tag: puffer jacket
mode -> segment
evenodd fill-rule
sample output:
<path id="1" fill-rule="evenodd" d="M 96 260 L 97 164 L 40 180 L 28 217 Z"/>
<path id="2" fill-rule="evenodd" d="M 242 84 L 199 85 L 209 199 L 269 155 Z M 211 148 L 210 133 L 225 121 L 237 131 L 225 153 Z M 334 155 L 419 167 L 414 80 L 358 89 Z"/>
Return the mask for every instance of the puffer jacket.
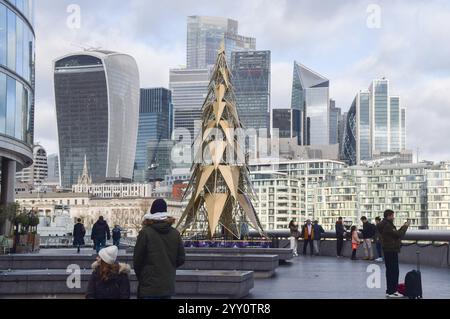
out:
<path id="1" fill-rule="evenodd" d="M 99 269 L 100 263 L 96 261 L 92 265 L 93 272 L 91 276 L 89 281 L 86 295 L 86 299 L 130 299 L 130 285 L 129 276 L 131 268 L 128 264 L 118 263 L 119 269 L 117 273 L 113 273 L 107 281 L 103 281 L 100 276 L 100 272 Z"/>
<path id="2" fill-rule="evenodd" d="M 401 239 L 405 236 L 408 226 L 404 225 L 398 231 L 393 222 L 386 219 L 383 219 L 377 226 L 380 236 L 380 238 L 383 250 L 387 252 L 400 252 L 401 246 Z"/>
<path id="3" fill-rule="evenodd" d="M 144 226 L 138 236 L 134 250 L 134 269 L 139 282 L 138 291 L 138 297 L 169 297 L 175 295 L 176 269 L 184 264 L 185 256 L 184 244 L 179 233 L 169 222 L 161 221 L 153 224 Z"/>

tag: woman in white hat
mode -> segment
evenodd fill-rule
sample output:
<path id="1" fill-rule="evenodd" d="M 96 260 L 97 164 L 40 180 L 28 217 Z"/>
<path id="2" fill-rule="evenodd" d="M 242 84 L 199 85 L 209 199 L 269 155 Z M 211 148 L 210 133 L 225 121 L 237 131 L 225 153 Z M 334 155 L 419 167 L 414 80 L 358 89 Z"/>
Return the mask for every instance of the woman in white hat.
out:
<path id="1" fill-rule="evenodd" d="M 110 246 L 99 251 L 99 254 L 96 261 L 92 265 L 93 272 L 89 281 L 88 287 L 86 295 L 86 299 L 130 299 L 130 286 L 129 275 L 131 268 L 128 264 L 118 263 L 116 261 L 118 253 L 118 248 L 115 246 Z"/>

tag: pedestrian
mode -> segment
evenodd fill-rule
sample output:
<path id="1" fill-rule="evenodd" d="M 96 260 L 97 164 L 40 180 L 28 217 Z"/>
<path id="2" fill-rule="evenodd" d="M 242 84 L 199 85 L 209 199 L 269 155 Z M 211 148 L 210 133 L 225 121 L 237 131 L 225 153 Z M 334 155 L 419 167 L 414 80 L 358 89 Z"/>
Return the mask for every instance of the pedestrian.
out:
<path id="1" fill-rule="evenodd" d="M 96 252 L 99 253 L 100 250 L 106 246 L 106 240 L 110 240 L 110 230 L 108 225 L 103 216 L 100 216 L 98 220 L 93 226 L 91 234 L 91 238 L 94 242 Z"/>
<path id="2" fill-rule="evenodd" d="M 382 248 L 380 234 L 378 229 L 378 225 L 381 221 L 381 219 L 378 215 L 375 219 L 376 228 L 375 241 L 378 258 L 374 260 L 377 262 L 382 262 L 384 261 L 382 252 Z"/>
<path id="3" fill-rule="evenodd" d="M 310 247 L 310 255 L 313 256 L 313 248 L 314 232 L 314 228 L 311 222 L 312 221 L 308 219 L 302 229 L 302 233 L 301 235 L 304 241 L 303 248 L 303 253 L 304 257 L 306 254 L 308 244 Z"/>
<path id="4" fill-rule="evenodd" d="M 292 219 L 289 224 L 290 236 L 290 247 L 293 251 L 294 258 L 298 256 L 298 240 L 300 236 L 299 227 L 298 223 L 294 220 L 296 219 Z"/>
<path id="5" fill-rule="evenodd" d="M 117 246 L 119 248 L 121 236 L 121 232 L 122 230 L 119 225 L 115 225 L 112 231 L 112 233 L 113 245 Z"/>
<path id="6" fill-rule="evenodd" d="M 365 255 L 364 260 L 374 260 L 373 252 L 372 247 L 372 241 L 374 238 L 376 234 L 376 226 L 368 221 L 367 217 L 365 216 L 364 216 L 360 219 L 363 224 L 362 236 Z"/>
<path id="7" fill-rule="evenodd" d="M 401 240 L 405 235 L 410 225 L 409 219 L 398 231 L 393 222 L 395 221 L 394 211 L 390 210 L 386 210 L 384 213 L 384 219 L 377 225 L 380 235 L 386 269 L 386 278 L 387 284 L 386 297 L 391 298 L 401 298 L 405 296 L 398 292 L 399 270 L 398 254 L 399 254 L 401 246 Z"/>
<path id="8" fill-rule="evenodd" d="M 343 257 L 342 254 L 342 250 L 344 243 L 344 239 L 346 232 L 345 228 L 343 224 L 343 218 L 341 217 L 339 217 L 335 225 L 335 229 L 337 242 L 337 258 Z"/>
<path id="9" fill-rule="evenodd" d="M 351 260 L 356 260 L 356 254 L 359 246 L 362 241 L 359 237 L 357 228 L 356 226 L 352 226 L 351 229 L 352 248 L 352 253 Z"/>
<path id="10" fill-rule="evenodd" d="M 130 299 L 130 285 L 129 276 L 131 269 L 129 265 L 116 262 L 118 251 L 117 246 L 109 246 L 111 247 L 104 248 L 100 250 L 96 261 L 92 266 L 93 272 L 89 281 L 86 295 L 86 299 Z"/>
<path id="11" fill-rule="evenodd" d="M 313 228 L 314 226 L 314 239 L 313 243 L 314 249 L 315 254 L 318 256 L 320 255 L 320 249 L 321 237 L 324 232 L 325 234 L 325 231 L 316 219 L 314 222 Z"/>
<path id="12" fill-rule="evenodd" d="M 167 203 L 162 199 L 158 199 L 153 202 L 149 213 L 144 216 L 144 226 L 139 233 L 135 246 L 133 259 L 135 272 L 138 280 L 138 298 L 143 299 L 170 299 L 175 293 L 176 269 L 184 264 L 185 258 L 185 254 L 184 245 L 180 233 L 172 226 L 176 220 L 167 214 Z"/>
<path id="13" fill-rule="evenodd" d="M 78 222 L 74 225 L 73 234 L 73 244 L 76 248 L 77 246 L 77 253 L 80 253 L 81 246 L 84 246 L 85 244 L 84 238 L 86 233 L 86 231 L 81 219 L 82 218 L 78 218 L 77 221 Z"/>
<path id="14" fill-rule="evenodd" d="M 248 240 L 249 234 L 249 228 L 248 223 L 244 220 L 241 221 L 240 230 L 241 234 L 240 235 L 240 240 Z"/>

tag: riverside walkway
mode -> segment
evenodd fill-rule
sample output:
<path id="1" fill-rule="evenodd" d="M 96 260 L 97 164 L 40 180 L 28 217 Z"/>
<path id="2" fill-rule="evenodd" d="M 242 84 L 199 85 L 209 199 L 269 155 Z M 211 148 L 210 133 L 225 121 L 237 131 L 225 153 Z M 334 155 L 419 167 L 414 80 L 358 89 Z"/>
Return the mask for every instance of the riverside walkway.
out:
<path id="1" fill-rule="evenodd" d="M 347 258 L 340 258 L 321 256 L 300 256 L 280 265 L 272 278 L 259 278 L 254 280 L 254 285 L 245 299 L 380 299 L 385 299 L 385 271 L 384 264 L 360 260 L 352 261 Z M 424 299 L 450 299 L 450 268 L 423 266 L 422 269 Z M 42 249 L 38 256 L 77 256 L 75 249 Z M 416 266 L 409 264 L 401 264 L 400 271 L 400 281 L 402 282 L 405 274 Z M 91 249 L 87 248 L 82 250 L 81 255 L 86 256 L 91 256 L 94 262 L 96 253 Z M 126 250 L 121 250 L 118 260 L 123 259 L 126 254 Z M 66 298 L 82 298 L 82 295 L 73 295 Z M 35 298 L 37 297 L 23 295 L 19 298 Z M 2 295 L 0 298 L 10 298 L 15 296 Z M 3 269 L 3 271 L 14 271 L 14 269 L 8 270 Z"/>

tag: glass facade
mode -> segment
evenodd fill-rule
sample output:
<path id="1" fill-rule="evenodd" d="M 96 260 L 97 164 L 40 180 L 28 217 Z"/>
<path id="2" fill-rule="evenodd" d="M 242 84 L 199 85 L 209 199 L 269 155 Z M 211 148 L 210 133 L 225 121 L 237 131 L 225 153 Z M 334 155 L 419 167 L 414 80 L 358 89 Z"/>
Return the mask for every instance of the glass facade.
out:
<path id="1" fill-rule="evenodd" d="M 341 115 L 341 109 L 335 107 L 335 101 L 331 99 L 330 104 L 330 122 L 329 127 L 330 131 L 329 136 L 330 136 L 330 140 L 329 144 L 338 144 L 339 142 L 339 129 L 338 127 Z"/>
<path id="2" fill-rule="evenodd" d="M 300 110 L 302 112 L 301 117 L 302 136 L 300 140 L 300 145 L 328 145 L 330 142 L 330 114 L 329 81 L 325 78 L 317 73 L 294 61 L 294 70 L 292 94 L 292 109 Z"/>
<path id="3" fill-rule="evenodd" d="M 103 182 L 108 179 L 127 179 L 131 180 L 133 171 L 138 121 L 139 81 L 137 67 L 133 59 L 130 56 L 93 51 L 88 53 L 71 55 L 55 61 L 55 92 L 59 145 L 59 155 L 62 187 L 70 187 L 76 183 L 83 170 L 84 162 L 86 156 L 90 175 L 95 183 Z"/>
<path id="4" fill-rule="evenodd" d="M 148 152 L 148 143 L 151 141 L 170 140 L 172 133 L 172 125 L 171 121 L 172 117 L 172 101 L 171 92 L 164 88 L 152 88 L 150 89 L 141 89 L 140 100 L 140 104 L 139 123 L 135 162 L 135 167 L 134 180 L 144 182 L 142 181 L 148 180 L 148 168 L 151 164 L 147 158 Z"/>
<path id="5" fill-rule="evenodd" d="M 346 119 L 346 123 L 344 129 L 344 134 L 342 152 L 341 157 L 350 165 L 356 165 L 358 162 L 358 148 L 357 144 L 358 140 L 357 123 L 357 113 L 358 95 L 353 101 L 352 105 L 347 113 Z"/>
<path id="6" fill-rule="evenodd" d="M 193 69 L 206 68 L 215 64 L 218 50 L 222 41 L 225 43 L 225 48 L 229 58 L 232 50 L 254 50 L 256 46 L 256 39 L 238 35 L 238 22 L 234 20 L 220 17 L 194 16 L 189 16 L 187 23 L 187 69 Z"/>
<path id="7" fill-rule="evenodd" d="M 1 0 L 0 3 L 0 134 L 8 136 L 30 145 L 33 143 L 34 113 L 34 79 L 35 57 L 35 44 L 33 26 L 33 1 L 26 0 L 6 1 Z"/>
<path id="8" fill-rule="evenodd" d="M 292 110 L 290 109 L 273 109 L 272 112 L 272 126 L 274 129 L 278 129 L 280 138 L 291 138 L 291 134 L 292 126 L 291 128 L 292 118 Z"/>
<path id="9" fill-rule="evenodd" d="M 271 56 L 270 51 L 241 51 L 232 53 L 231 65 L 231 69 L 233 76 L 232 80 L 235 91 L 236 103 L 239 117 L 243 125 L 246 129 L 256 129 L 259 133 L 259 129 L 265 129 L 268 137 L 270 122 L 270 115 L 269 111 L 270 107 Z"/>
<path id="10" fill-rule="evenodd" d="M 372 85 L 370 89 L 372 95 L 373 111 L 373 127 L 374 149 L 375 149 L 381 152 L 389 152 L 389 139 L 388 135 L 389 117 L 389 85 L 388 80 L 383 79 L 381 80 L 375 80 Z"/>
<path id="11" fill-rule="evenodd" d="M 386 78 L 379 80 L 374 80 L 368 91 L 362 91 L 358 93 L 352 106 L 351 111 L 347 114 L 346 125 L 342 155 L 344 160 L 353 165 L 358 164 L 362 161 L 381 160 L 394 156 L 401 157 L 405 154 L 406 146 L 406 129 L 405 125 L 406 117 L 406 109 L 402 108 L 400 98 L 395 96 L 389 96 L 389 82 Z"/>
<path id="12" fill-rule="evenodd" d="M 358 94 L 359 108 L 358 106 L 359 113 L 358 134 L 359 138 L 358 149 L 359 161 L 366 161 L 372 158 L 371 121 L 370 94 L 367 92 L 362 92 Z"/>
<path id="13" fill-rule="evenodd" d="M 401 148 L 402 150 L 406 150 L 406 110 L 407 109 L 403 108 L 401 110 Z"/>
<path id="14" fill-rule="evenodd" d="M 391 97 L 390 100 L 390 132 L 389 130 L 390 136 L 390 152 L 401 152 L 401 118 L 400 97 Z"/>
<path id="15" fill-rule="evenodd" d="M 194 138 L 195 122 L 201 122 L 201 108 L 204 102 L 208 92 L 208 87 L 210 79 L 210 69 L 198 69 L 194 70 L 188 69 L 170 69 L 170 89 L 172 93 L 172 99 L 174 114 L 174 130 L 186 128 L 190 133 L 193 140 Z"/>

